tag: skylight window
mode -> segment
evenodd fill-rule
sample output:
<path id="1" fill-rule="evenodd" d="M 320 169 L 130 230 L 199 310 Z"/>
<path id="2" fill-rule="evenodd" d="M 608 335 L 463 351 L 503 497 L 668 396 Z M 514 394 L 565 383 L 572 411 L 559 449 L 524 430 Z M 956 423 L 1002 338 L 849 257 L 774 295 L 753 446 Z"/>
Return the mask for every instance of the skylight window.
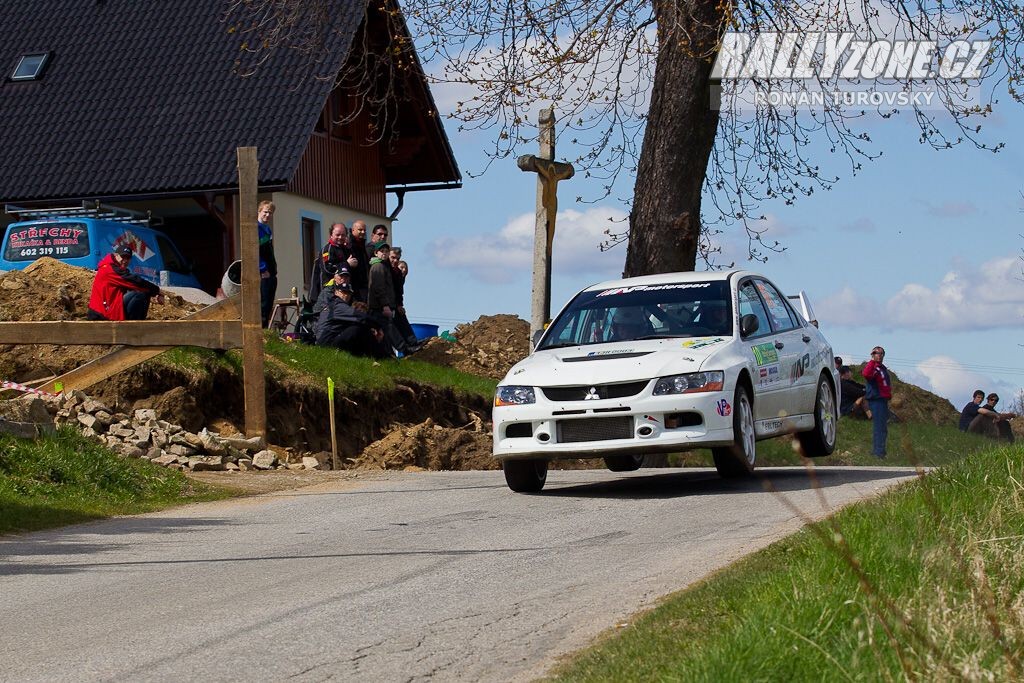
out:
<path id="1" fill-rule="evenodd" d="M 49 53 L 40 53 L 36 54 L 23 55 L 20 59 L 10 79 L 16 81 L 36 80 L 40 78 L 49 57 Z"/>

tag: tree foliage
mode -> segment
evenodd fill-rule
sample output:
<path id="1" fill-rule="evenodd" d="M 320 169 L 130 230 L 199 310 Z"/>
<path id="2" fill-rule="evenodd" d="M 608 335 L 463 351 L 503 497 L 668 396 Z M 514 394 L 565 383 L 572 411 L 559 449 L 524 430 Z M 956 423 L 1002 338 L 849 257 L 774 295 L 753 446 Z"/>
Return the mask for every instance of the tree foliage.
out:
<path id="1" fill-rule="evenodd" d="M 464 94 L 449 114 L 465 128 L 492 131 L 491 159 L 505 159 L 536 138 L 531 114 L 541 103 L 554 102 L 560 124 L 559 141 L 582 151 L 573 161 L 581 174 L 599 181 L 602 192 L 578 199 L 596 201 L 629 183 L 615 184 L 622 175 L 637 177 L 631 196 L 619 197 L 634 207 L 629 226 L 611 231 L 610 242 L 630 240 L 629 274 L 693 267 L 693 255 L 714 261 L 713 235 L 721 228 L 738 223 L 746 229 L 753 259 L 780 246 L 763 241 L 757 209 L 766 200 L 790 202 L 832 186 L 842 174 L 859 172 L 863 162 L 881 156 L 865 126 L 873 117 L 910 116 L 917 125 L 920 143 L 940 149 L 965 144 L 996 152 L 1002 145 L 985 137 L 980 124 L 991 113 L 996 91 L 1020 101 L 1022 6 L 1002 0 L 952 0 L 939 3 L 910 0 L 811 0 L 766 3 L 752 0 L 403 0 L 401 10 L 392 0 L 369 0 L 366 14 L 386 17 L 387 34 L 364 39 L 370 57 L 347 66 L 338 81 L 370 96 L 369 105 L 385 112 L 391 91 L 381 87 L 397 71 L 423 61 L 432 81 Z M 761 78 L 745 82 L 708 80 L 725 32 L 756 34 L 786 31 L 852 33 L 859 39 L 928 39 L 944 44 L 957 39 L 987 39 L 993 42 L 980 79 L 970 83 L 953 79 L 933 81 L 941 107 L 863 110 L 829 102 L 815 110 L 749 102 L 752 94 L 784 90 L 836 90 L 840 75 L 787 82 Z M 253 53 L 287 46 L 314 55 L 329 33 L 336 4 L 327 0 L 233 0 L 230 17 L 247 36 Z M 678 247 L 659 256 L 650 242 L 667 240 Z M 910 89 L 924 83 L 890 78 L 890 85 Z M 681 146 L 694 158 L 675 160 L 673 146 Z M 684 200 L 665 203 L 663 196 L 678 191 Z M 703 112 L 694 107 L 672 113 L 692 100 L 702 104 Z M 677 231 L 690 234 L 673 242 Z"/>

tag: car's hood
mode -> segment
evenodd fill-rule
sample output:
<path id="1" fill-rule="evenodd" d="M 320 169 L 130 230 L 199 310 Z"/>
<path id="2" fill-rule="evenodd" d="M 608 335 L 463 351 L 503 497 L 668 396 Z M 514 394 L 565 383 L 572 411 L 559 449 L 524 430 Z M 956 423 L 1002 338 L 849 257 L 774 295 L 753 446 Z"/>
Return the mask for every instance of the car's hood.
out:
<path id="1" fill-rule="evenodd" d="M 501 385 L 568 386 L 586 384 L 604 384 L 637 380 L 700 370 L 703 362 L 727 345 L 728 337 L 679 338 L 598 344 L 537 351 L 514 366 L 502 381 Z"/>

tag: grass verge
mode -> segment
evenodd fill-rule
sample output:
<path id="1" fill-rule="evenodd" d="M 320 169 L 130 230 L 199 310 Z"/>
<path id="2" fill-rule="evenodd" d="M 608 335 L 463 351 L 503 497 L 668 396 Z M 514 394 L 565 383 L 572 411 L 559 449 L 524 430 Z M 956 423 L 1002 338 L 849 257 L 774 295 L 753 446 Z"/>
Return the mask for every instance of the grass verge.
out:
<path id="1" fill-rule="evenodd" d="M 880 460 L 871 455 L 872 441 L 872 427 L 870 422 L 845 418 L 839 421 L 836 450 L 832 456 L 814 461 L 818 465 L 915 466 L 935 467 L 958 461 L 968 455 L 991 449 L 995 442 L 986 437 L 960 432 L 955 425 L 943 426 L 907 423 L 889 425 L 888 458 Z M 782 437 L 757 442 L 757 462 L 759 466 L 802 465 L 802 460 L 794 449 L 790 438 Z M 691 466 L 713 466 L 710 451 L 705 449 L 673 456 L 669 462 Z"/>
<path id="2" fill-rule="evenodd" d="M 190 481 L 180 472 L 159 467 L 144 460 L 132 460 L 121 458 L 70 429 L 62 429 L 56 434 L 33 441 L 0 434 L 0 534 L 42 529 L 119 515 L 143 513 L 186 503 L 230 497 L 233 492 Z"/>
<path id="3" fill-rule="evenodd" d="M 1024 637 L 1024 450 L 1020 446 L 994 449 L 984 450 L 869 502 L 853 506 L 727 568 L 690 589 L 673 596 L 614 635 L 563 665 L 555 674 L 560 681 L 680 680 L 688 681 L 949 680 L 1021 680 Z"/>
<path id="4" fill-rule="evenodd" d="M 338 387 L 368 391 L 389 389 L 404 380 L 491 398 L 498 381 L 458 371 L 450 368 L 408 359 L 381 361 L 353 356 L 341 350 L 285 341 L 273 334 L 267 333 L 265 341 L 265 353 L 270 362 L 266 366 L 268 374 L 280 380 L 291 380 L 314 383 L 318 387 L 324 386 L 327 376 L 332 377 Z M 221 353 L 208 350 L 180 347 L 166 352 L 152 362 L 165 363 L 190 373 L 202 372 L 202 368 L 215 369 L 219 367 L 240 375 L 242 370 L 240 351 Z"/>

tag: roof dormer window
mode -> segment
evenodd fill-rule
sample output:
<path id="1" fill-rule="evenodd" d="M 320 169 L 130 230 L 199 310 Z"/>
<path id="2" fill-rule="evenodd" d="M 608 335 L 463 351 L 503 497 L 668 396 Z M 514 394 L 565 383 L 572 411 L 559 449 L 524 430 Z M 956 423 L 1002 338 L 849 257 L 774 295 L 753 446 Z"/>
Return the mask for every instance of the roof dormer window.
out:
<path id="1" fill-rule="evenodd" d="M 44 69 L 48 61 L 50 53 L 40 53 L 23 55 L 19 60 L 10 79 L 16 81 L 38 80 L 41 76 Z"/>

